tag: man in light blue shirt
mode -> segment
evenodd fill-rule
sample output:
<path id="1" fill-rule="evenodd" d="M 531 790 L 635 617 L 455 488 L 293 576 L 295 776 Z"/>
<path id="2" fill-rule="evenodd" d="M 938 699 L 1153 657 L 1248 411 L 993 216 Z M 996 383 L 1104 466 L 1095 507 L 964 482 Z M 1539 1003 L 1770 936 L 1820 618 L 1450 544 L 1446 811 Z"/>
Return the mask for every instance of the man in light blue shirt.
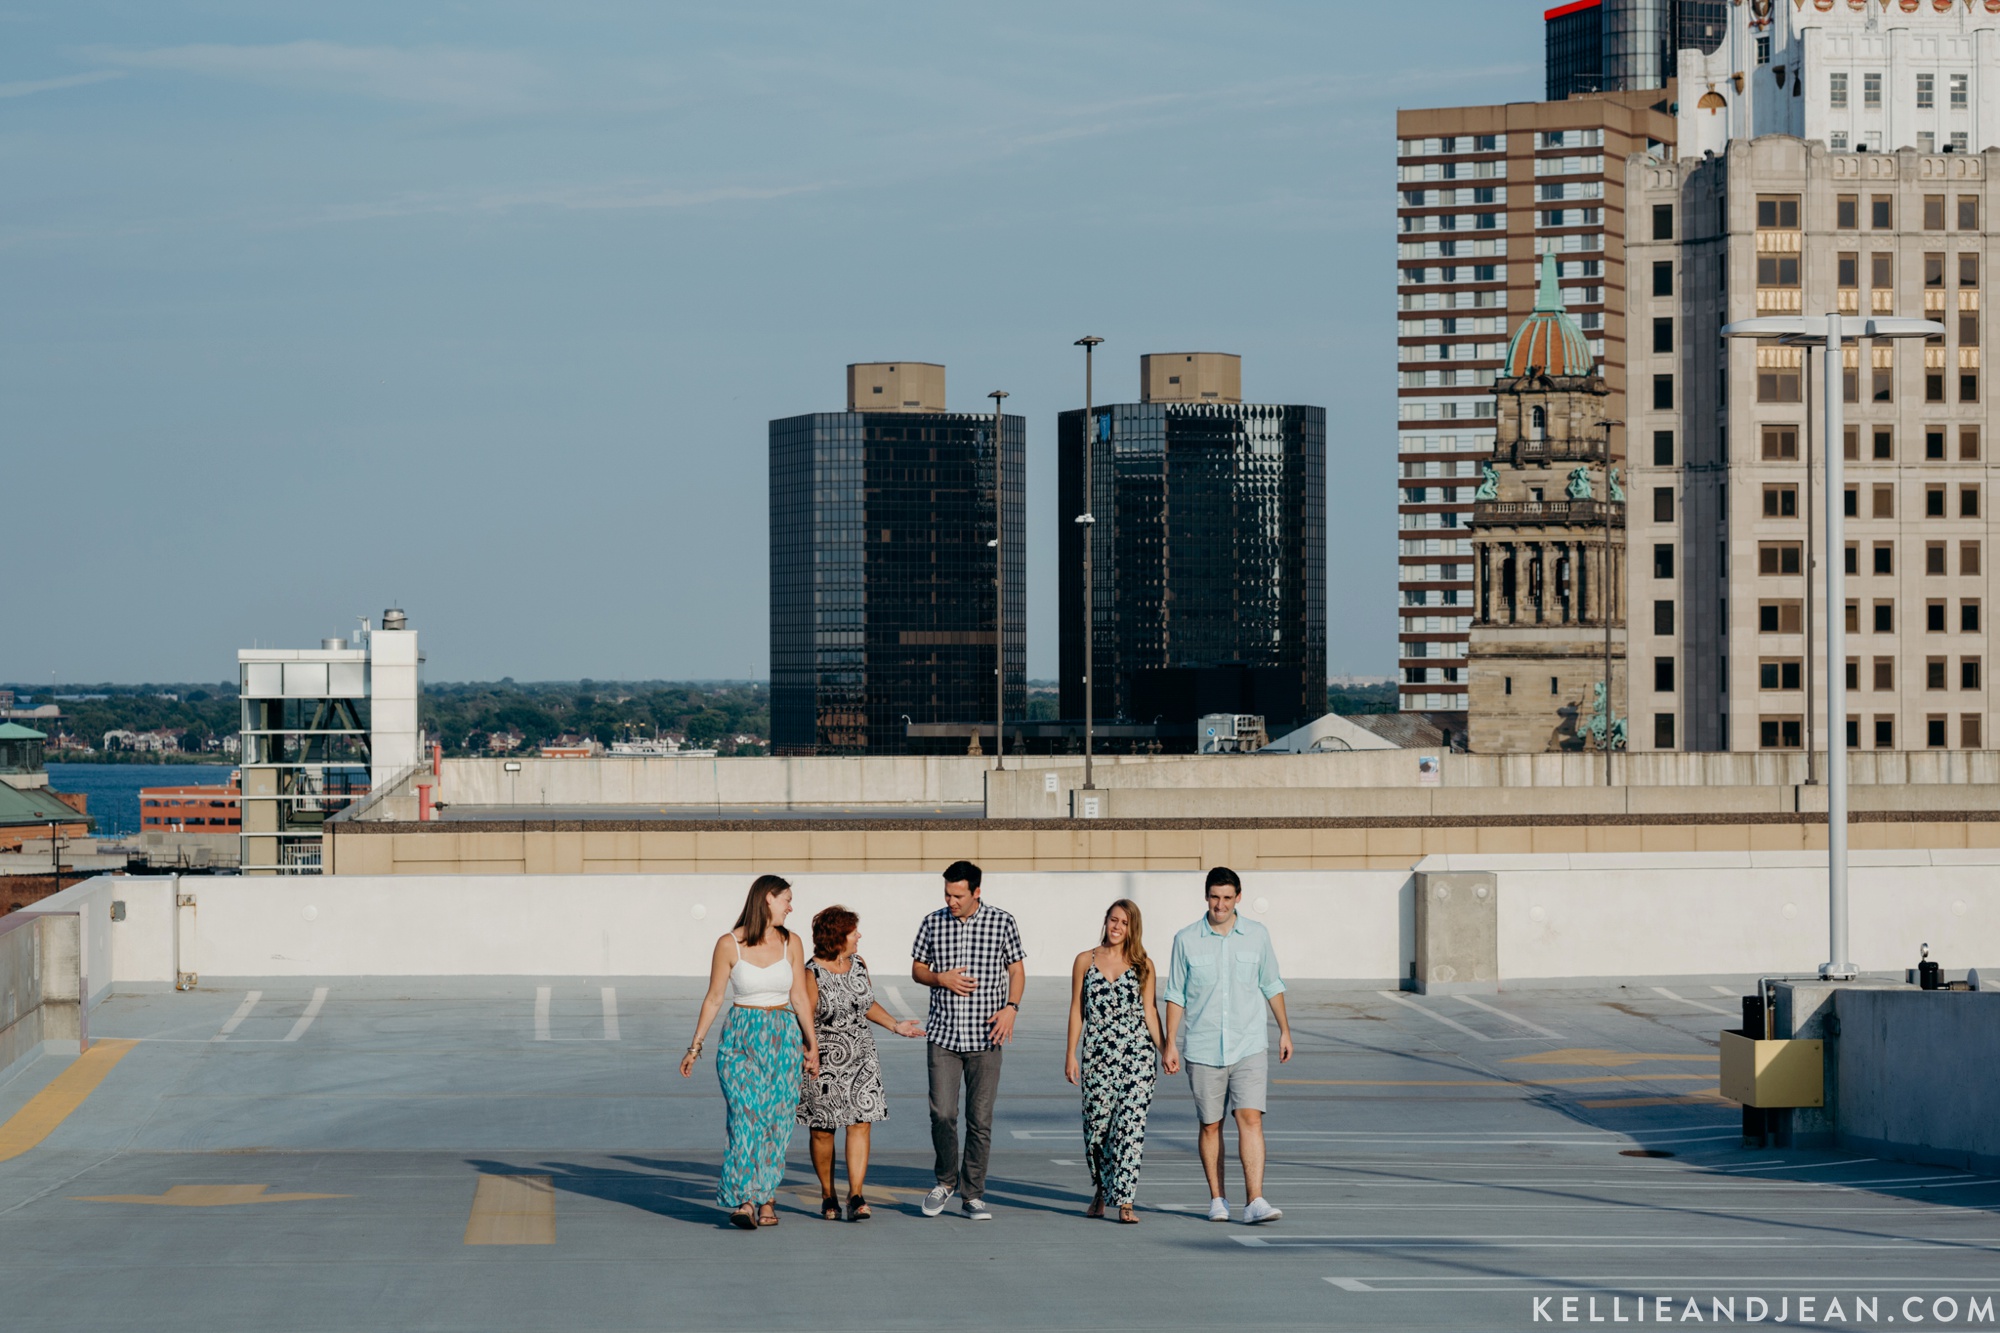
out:
<path id="1" fill-rule="evenodd" d="M 1239 1129 L 1239 1150 L 1248 1199 L 1243 1221 L 1252 1225 L 1278 1219 L 1283 1214 L 1262 1196 L 1265 1150 L 1262 1126 L 1268 1082 L 1268 1038 L 1264 1011 L 1267 1004 L 1279 1027 L 1281 1064 L 1292 1057 L 1293 1047 L 1278 967 L 1268 931 L 1259 923 L 1240 919 L 1236 910 L 1243 889 L 1237 873 L 1226 867 L 1215 867 L 1206 876 L 1207 914 L 1175 935 L 1166 987 L 1166 1071 L 1172 1073 L 1184 1057 L 1200 1121 L 1199 1152 L 1211 1194 L 1209 1221 L 1227 1222 L 1231 1212 L 1224 1191 L 1222 1121 L 1233 1110 Z"/>

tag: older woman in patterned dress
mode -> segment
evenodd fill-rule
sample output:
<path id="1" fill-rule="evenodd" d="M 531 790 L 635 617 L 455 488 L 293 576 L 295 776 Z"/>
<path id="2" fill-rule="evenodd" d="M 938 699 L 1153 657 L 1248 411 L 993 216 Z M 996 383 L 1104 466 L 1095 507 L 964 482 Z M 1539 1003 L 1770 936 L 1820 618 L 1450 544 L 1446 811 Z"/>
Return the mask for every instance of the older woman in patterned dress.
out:
<path id="1" fill-rule="evenodd" d="M 814 957 L 806 963 L 806 985 L 814 1016 L 820 1058 L 818 1072 L 804 1077 L 797 1119 L 809 1129 L 812 1160 L 822 1189 L 822 1218 L 837 1222 L 842 1215 L 834 1186 L 835 1130 L 846 1129 L 849 1194 L 847 1220 L 864 1221 L 871 1215 L 864 1193 L 872 1123 L 888 1116 L 878 1054 L 868 1024 L 872 1022 L 909 1039 L 924 1036 L 924 1027 L 914 1021 L 895 1021 L 875 999 L 868 967 L 857 953 L 861 937 L 857 914 L 837 905 L 819 912 L 813 920 Z"/>
<path id="2" fill-rule="evenodd" d="M 1065 1063 L 1066 1079 L 1082 1086 L 1086 1157 L 1095 1192 L 1085 1216 L 1103 1218 L 1107 1201 L 1118 1209 L 1118 1222 L 1136 1224 L 1135 1196 L 1147 1121 L 1164 1044 L 1155 998 L 1155 970 L 1143 946 L 1141 909 L 1129 899 L 1119 899 L 1107 909 L 1099 945 L 1076 956 Z"/>

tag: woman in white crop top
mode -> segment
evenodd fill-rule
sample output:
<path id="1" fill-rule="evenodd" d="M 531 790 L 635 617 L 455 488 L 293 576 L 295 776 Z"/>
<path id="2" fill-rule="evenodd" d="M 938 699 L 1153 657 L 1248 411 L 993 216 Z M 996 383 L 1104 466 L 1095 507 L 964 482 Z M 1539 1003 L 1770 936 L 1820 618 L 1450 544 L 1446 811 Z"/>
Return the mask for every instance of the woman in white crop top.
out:
<path id="1" fill-rule="evenodd" d="M 712 957 L 710 985 L 700 1010 L 695 1036 L 680 1065 L 681 1075 L 690 1076 L 707 1032 L 731 986 L 736 994 L 718 1046 L 717 1069 L 727 1107 L 728 1142 L 718 1189 L 718 1202 L 730 1210 L 730 1223 L 745 1229 L 776 1225 L 775 1191 L 782 1178 L 801 1087 L 801 1071 L 818 1072 L 817 1042 L 806 987 L 802 942 L 782 924 L 792 909 L 791 886 L 777 875 L 761 875 L 753 882 L 736 925 L 717 940 Z"/>

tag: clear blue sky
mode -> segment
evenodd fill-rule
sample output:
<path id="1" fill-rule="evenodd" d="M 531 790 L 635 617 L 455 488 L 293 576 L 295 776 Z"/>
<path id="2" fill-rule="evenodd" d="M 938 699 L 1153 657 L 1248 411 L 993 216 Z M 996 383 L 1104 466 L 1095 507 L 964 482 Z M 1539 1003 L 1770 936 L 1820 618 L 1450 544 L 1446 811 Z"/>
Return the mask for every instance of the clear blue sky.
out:
<path id="1" fill-rule="evenodd" d="M 1029 423 L 1031 673 L 1052 677 L 1057 654 L 1054 417 L 1081 401 L 1079 334 L 1101 334 L 1099 400 L 1132 400 L 1143 351 L 1240 352 L 1247 398 L 1329 408 L 1331 671 L 1388 674 L 1393 668 L 1393 118 L 1396 107 L 1532 99 L 1541 91 L 1540 6 L 1514 0 L 1057 3 L 342 3 L 53 1 L 0 8 L 0 412 L 6 461 L 0 681 L 228 679 L 239 645 L 309 646 L 396 602 L 424 634 L 429 679 L 762 677 L 767 671 L 766 421 L 844 405 L 843 365 L 861 359 L 944 361 L 952 408 L 977 411 L 997 386 Z"/>

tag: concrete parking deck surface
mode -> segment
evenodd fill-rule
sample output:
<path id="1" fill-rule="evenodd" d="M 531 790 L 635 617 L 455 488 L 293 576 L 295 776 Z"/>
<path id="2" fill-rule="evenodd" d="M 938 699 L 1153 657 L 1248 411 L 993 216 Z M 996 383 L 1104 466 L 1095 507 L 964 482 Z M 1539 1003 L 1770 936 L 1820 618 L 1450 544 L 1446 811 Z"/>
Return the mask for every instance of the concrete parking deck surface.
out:
<path id="1" fill-rule="evenodd" d="M 1268 1194 L 1286 1216 L 1265 1228 L 1208 1224 L 1185 1081 L 1163 1078 L 1150 1130 L 1137 1228 L 1086 1220 L 1076 1093 L 1060 1077 L 1064 1001 L 1056 983 L 1035 980 L 998 1102 L 991 1224 L 918 1216 L 915 1199 L 930 1182 L 921 1043 L 882 1036 L 893 1118 L 877 1128 L 871 1223 L 824 1224 L 800 1132 L 774 1230 L 729 1230 L 712 1198 L 724 1133 L 711 1058 L 686 1082 L 673 1073 L 699 997 L 693 981 L 553 979 L 281 982 L 110 997 L 91 1017 L 95 1040 L 134 1042 L 66 1117 L 55 1107 L 75 1058 L 45 1057 L 1 1090 L 0 1228 L 0 1324 L 11 1333 L 62 1329 L 230 1330 L 1409 1329 L 1525 1328 L 1563 1322 L 1685 1322 L 1692 1298 L 1704 1324 L 1735 1322 L 1813 1322 L 1843 1326 L 1988 1328 L 2000 1280 L 2000 1181 L 1844 1154 L 1741 1150 L 1736 1108 L 1716 1100 L 1715 1032 L 1735 1021 L 1734 992 L 1682 986 L 1459 999 L 1293 987 L 1298 1058 L 1274 1073 Z M 40 1116 L 47 1136 L 23 1149 L 19 1126 Z M 906 1009 L 921 997 L 903 980 L 886 999 Z"/>

